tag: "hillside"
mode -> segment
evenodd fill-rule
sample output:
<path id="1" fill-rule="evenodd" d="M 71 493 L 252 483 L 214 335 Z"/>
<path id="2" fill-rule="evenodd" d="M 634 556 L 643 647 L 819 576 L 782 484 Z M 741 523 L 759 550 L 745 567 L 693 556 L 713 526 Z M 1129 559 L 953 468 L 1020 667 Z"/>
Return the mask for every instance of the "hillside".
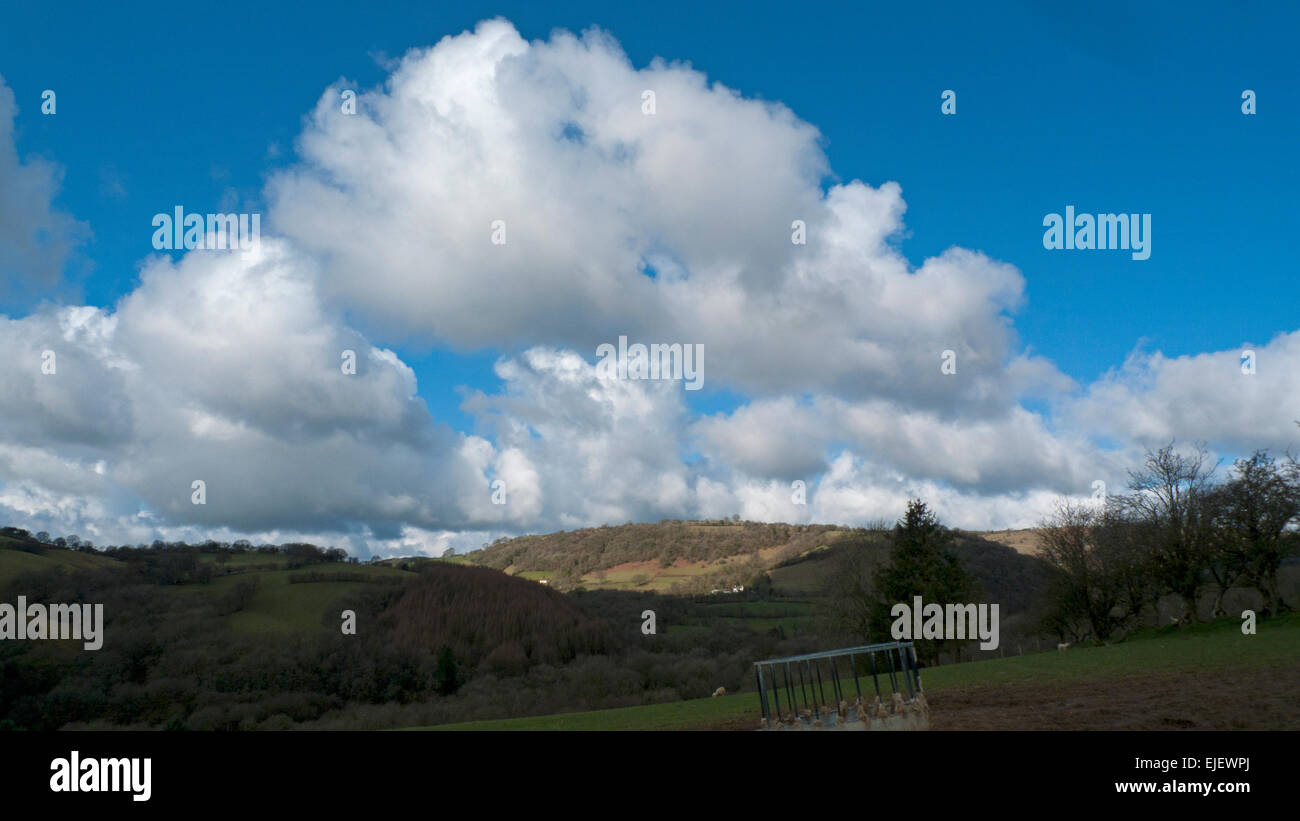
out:
<path id="1" fill-rule="evenodd" d="M 796 597 L 816 595 L 825 589 L 826 574 L 833 572 L 842 554 L 840 544 L 872 531 L 828 525 L 796 525 L 747 522 L 669 522 L 632 524 L 502 539 L 480 551 L 454 558 L 549 584 L 561 590 L 585 589 L 646 590 L 678 594 L 698 594 L 758 584 L 766 573 L 777 592 Z M 978 577 L 987 595 L 1011 610 L 1024 610 L 1041 583 L 1040 564 L 1032 557 L 1033 531 L 1003 531 L 993 534 L 958 531 L 955 548 L 967 569 Z"/>
<path id="2" fill-rule="evenodd" d="M 607 645 L 602 624 L 589 618 L 568 597 L 547 587 L 485 568 L 438 564 L 426 568 L 394 604 L 383 611 L 380 620 L 395 647 L 426 652 L 449 646 L 466 665 L 475 666 L 484 660 L 498 673 L 520 672 L 532 665 L 564 663 L 578 653 L 603 653 Z"/>
<path id="3" fill-rule="evenodd" d="M 587 589 L 695 595 L 745 586 L 792 601 L 789 605 L 774 604 L 763 617 L 746 621 L 754 629 L 810 630 L 813 617 L 805 602 L 820 597 L 848 552 L 861 549 L 887 553 L 887 544 L 869 536 L 878 532 L 824 525 L 811 526 L 724 522 L 671 522 L 596 528 L 502 540 L 480 551 L 445 559 L 399 558 L 363 564 L 319 560 L 260 549 L 229 550 L 214 546 L 104 553 L 53 547 L 11 527 L 0 531 L 0 587 L 22 574 L 51 570 L 141 570 L 179 594 L 225 601 L 226 619 L 239 634 L 287 633 L 318 629 L 341 596 L 371 589 L 377 584 L 416 579 L 432 571 L 489 570 L 519 577 L 510 599 L 535 601 L 540 610 L 560 592 Z M 1039 562 L 977 533 L 958 532 L 955 549 L 964 567 L 978 579 L 987 599 L 1001 603 L 1005 613 L 1023 611 L 1042 584 Z M 454 599 L 456 610 L 479 608 L 462 596 Z M 546 580 L 549 586 L 525 583 Z"/>
<path id="4" fill-rule="evenodd" d="M 722 521 L 710 522 L 665 521 L 657 523 L 626 524 L 504 539 L 470 555 L 474 563 L 512 573 L 541 575 L 563 586 L 644 586 L 647 582 L 670 576 L 680 583 L 698 576 L 696 588 L 709 584 L 744 584 L 745 571 L 736 569 L 749 560 L 749 574 L 817 548 L 844 530 L 832 525 L 796 525 Z"/>
<path id="5" fill-rule="evenodd" d="M 993 531 L 969 531 L 970 535 L 978 536 L 992 542 L 1004 545 L 1026 555 L 1034 555 L 1038 552 L 1041 541 L 1041 533 L 1039 528 L 1028 528 L 1024 529 L 997 530 Z"/>
<path id="6" fill-rule="evenodd" d="M 0 546 L 0 601 L 91 602 L 103 604 L 103 649 L 84 653 L 75 641 L 0 641 L 0 728 L 47 730 L 78 726 L 101 728 L 283 729 L 328 717 L 362 727 L 389 724 L 369 712 L 382 705 L 427 705 L 427 715 L 444 715 L 459 708 L 449 697 L 464 687 L 473 700 L 477 683 L 483 681 L 474 714 L 501 715 L 515 709 L 491 683 L 494 676 L 520 676 L 538 669 L 534 712 L 563 708 L 569 687 L 546 679 L 581 655 L 611 656 L 621 651 L 630 630 L 616 631 L 558 591 L 490 569 L 436 561 L 365 565 L 337 560 L 337 555 L 297 545 L 232 550 L 226 547 L 180 545 L 92 552 L 42 544 L 15 531 Z M 642 602 L 592 602 L 633 627 Z M 590 697 L 571 703 L 593 707 L 610 703 L 598 686 Z M 344 611 L 352 611 L 353 630 L 342 630 Z"/>

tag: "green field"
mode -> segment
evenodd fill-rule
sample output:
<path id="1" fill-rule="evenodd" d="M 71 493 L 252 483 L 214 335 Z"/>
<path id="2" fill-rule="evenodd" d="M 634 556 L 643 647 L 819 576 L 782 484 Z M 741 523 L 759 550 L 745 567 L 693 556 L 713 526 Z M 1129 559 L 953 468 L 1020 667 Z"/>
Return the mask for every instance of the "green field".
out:
<path id="1" fill-rule="evenodd" d="M 272 565 L 283 568 L 288 562 L 284 556 L 263 554 L 255 552 L 247 552 L 219 556 L 215 554 L 198 554 L 199 561 L 214 565 L 217 573 L 223 572 L 222 568 L 229 568 L 234 571 L 251 566 L 261 566 Z"/>
<path id="2" fill-rule="evenodd" d="M 726 624 L 745 627 L 756 632 L 765 632 L 775 629 L 783 630 L 787 636 L 812 625 L 812 603 L 800 601 L 762 601 L 732 602 L 726 601 L 727 596 L 718 596 L 719 602 L 698 605 L 699 616 L 683 624 L 669 626 L 669 632 L 679 633 L 695 630 L 709 630 L 709 625 Z"/>
<path id="3" fill-rule="evenodd" d="M 810 616 L 812 611 L 812 602 L 800 601 L 750 601 L 728 602 L 723 596 L 721 601 L 708 603 L 703 605 L 710 617 L 737 618 L 781 618 Z"/>
<path id="4" fill-rule="evenodd" d="M 1242 635 L 1239 619 L 1229 618 L 1185 628 L 1168 627 L 1145 631 L 1125 642 L 1109 646 L 1075 648 L 1066 653 L 1049 652 L 931 668 L 922 671 L 922 683 L 926 692 L 1023 681 L 1046 682 L 1073 682 L 1120 677 L 1149 672 L 1185 672 L 1193 675 L 1197 670 L 1263 668 L 1300 662 L 1300 613 L 1293 613 L 1259 623 L 1257 636 Z M 601 711 L 443 725 L 413 729 L 440 730 L 661 730 L 704 729 L 751 717 L 756 729 L 760 714 L 757 693 L 749 692 L 719 697 Z M 851 677 L 844 684 L 850 692 L 854 686 Z"/>
<path id="5" fill-rule="evenodd" d="M 6 583 L 17 574 L 30 571 L 42 571 L 59 568 L 69 570 L 114 567 L 118 564 L 112 559 L 102 556 L 69 550 L 50 550 L 40 555 L 16 550 L 0 549 L 0 584 Z"/>
<path id="6" fill-rule="evenodd" d="M 824 589 L 829 564 L 817 553 L 826 553 L 825 549 L 819 549 L 806 554 L 812 558 L 806 558 L 795 563 L 774 568 L 768 572 L 773 588 L 786 594 L 801 595 L 813 595 Z"/>
<path id="7" fill-rule="evenodd" d="M 676 585 L 716 572 L 726 567 L 725 563 L 715 562 L 663 568 L 608 570 L 603 574 L 588 574 L 582 577 L 581 584 L 590 589 L 639 590 L 666 593 Z M 643 584 L 638 584 L 633 580 L 642 574 L 648 578 Z"/>
<path id="8" fill-rule="evenodd" d="M 324 624 L 330 607 L 338 598 L 367 585 L 356 580 L 290 583 L 290 576 L 314 572 L 322 576 L 337 574 L 358 575 L 379 580 L 412 578 L 413 574 L 388 565 L 348 564 L 309 565 L 295 570 L 244 570 L 257 565 L 283 567 L 287 560 L 282 557 L 249 553 L 232 555 L 227 563 L 215 564 L 211 583 L 176 585 L 168 588 L 170 595 L 214 599 L 231 591 L 235 585 L 247 581 L 257 581 L 258 588 L 248 607 L 228 617 L 230 625 L 237 633 L 248 635 L 314 631 Z M 120 563 L 108 557 L 62 549 L 50 549 L 39 555 L 15 550 L 0 550 L 0 585 L 6 584 L 18 574 L 29 571 L 68 570 L 121 567 Z M 200 558 L 208 562 L 216 557 L 205 555 Z M 233 572 L 225 574 L 226 566 Z"/>
<path id="9" fill-rule="evenodd" d="M 225 584 L 233 584 L 244 578 L 256 578 L 261 582 L 249 606 L 229 617 L 231 626 L 237 633 L 248 634 L 307 632 L 321 627 L 327 615 L 327 609 L 340 597 L 356 590 L 365 583 L 355 581 L 290 583 L 290 576 L 305 570 L 288 571 L 284 570 L 228 577 L 211 584 L 214 593 L 223 592 Z M 313 568 L 323 576 L 338 573 L 359 573 L 377 579 L 411 577 L 408 572 L 381 566 L 346 565 Z M 338 620 L 339 613 L 332 613 L 333 619 Z"/>

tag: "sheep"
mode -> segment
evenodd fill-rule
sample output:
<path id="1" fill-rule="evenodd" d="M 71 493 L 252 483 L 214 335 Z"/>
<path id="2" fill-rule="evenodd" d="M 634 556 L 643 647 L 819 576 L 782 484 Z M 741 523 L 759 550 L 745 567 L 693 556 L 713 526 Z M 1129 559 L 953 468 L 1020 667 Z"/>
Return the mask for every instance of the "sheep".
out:
<path id="1" fill-rule="evenodd" d="M 903 699 L 900 693 L 895 692 L 891 694 L 890 703 L 891 709 L 886 709 L 885 705 L 878 703 L 876 715 L 879 716 L 880 722 L 879 729 L 888 730 L 905 729 L 907 721 Z"/>
<path id="2" fill-rule="evenodd" d="M 727 692 L 725 687 L 719 687 L 713 692 L 712 697 L 726 696 Z"/>
<path id="3" fill-rule="evenodd" d="M 1074 642 L 1063 642 L 1058 644 L 1057 648 L 1058 652 L 1063 652 L 1068 649 L 1072 647 Z"/>
<path id="4" fill-rule="evenodd" d="M 917 691 L 909 705 L 909 723 L 912 729 L 928 729 L 928 715 L 929 711 L 928 704 L 922 692 Z"/>

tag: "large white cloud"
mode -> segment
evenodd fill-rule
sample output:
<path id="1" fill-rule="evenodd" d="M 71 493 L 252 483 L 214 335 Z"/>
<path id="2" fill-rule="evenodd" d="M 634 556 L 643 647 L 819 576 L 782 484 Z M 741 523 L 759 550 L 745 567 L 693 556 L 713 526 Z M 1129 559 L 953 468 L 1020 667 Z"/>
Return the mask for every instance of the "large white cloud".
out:
<path id="1" fill-rule="evenodd" d="M 1124 364 L 1088 387 L 1086 395 L 1066 412 L 1074 424 L 1102 434 L 1155 447 L 1174 438 L 1204 440 L 1241 454 L 1261 446 L 1279 450 L 1294 446 L 1300 437 L 1296 424 L 1300 410 L 1300 331 L 1280 334 L 1264 345 L 1243 344 L 1240 348 L 1169 358 L 1158 352 L 1134 351 Z M 1243 352 L 1254 353 L 1253 374 L 1243 364 Z"/>
<path id="2" fill-rule="evenodd" d="M 905 206 L 897 183 L 874 188 L 858 181 L 821 188 L 829 168 L 817 130 L 778 104 L 744 98 L 685 66 L 656 62 L 638 71 L 606 34 L 557 34 L 548 42 L 527 42 L 500 19 L 407 56 L 384 87 L 358 95 L 356 114 L 344 113 L 338 86 L 323 94 L 298 144 L 304 162 L 272 180 L 274 225 L 323 258 L 326 292 L 372 322 L 463 346 L 561 345 L 585 352 L 624 333 L 634 341 L 704 343 L 707 379 L 750 393 L 820 390 L 859 396 L 885 395 L 968 412 L 994 412 L 1016 395 L 1069 388 L 1070 382 L 1044 360 L 1018 357 L 1006 314 L 1021 305 L 1024 281 L 1016 269 L 973 252 L 955 248 L 913 270 L 890 240 L 902 231 Z M 943 350 L 956 352 L 963 380 L 942 380 L 938 365 Z M 505 245 L 492 244 L 491 224 L 499 219 L 506 225 Z M 792 244 L 793 221 L 807 224 L 807 245 Z M 655 114 L 643 114 L 643 92 L 654 92 Z"/>
<path id="3" fill-rule="evenodd" d="M 0 344 L 15 354 L 0 363 L 6 424 L 0 454 L 9 499 L 25 487 L 27 513 L 59 514 L 62 493 L 123 500 L 172 525 L 225 526 L 245 531 L 279 528 L 344 530 L 362 523 L 395 536 L 403 524 L 434 528 L 471 524 L 452 501 L 455 488 L 476 481 L 458 451 L 462 437 L 433 421 L 416 393 L 414 374 L 390 352 L 373 346 L 322 309 L 308 266 L 281 242 L 266 239 L 254 253 L 193 252 L 176 264 L 161 256 L 143 266 L 140 285 L 111 311 L 80 307 L 46 308 L 21 320 L 0 319 Z M 192 504 L 193 481 L 206 483 L 206 505 Z M 345 351 L 356 353 L 356 374 L 343 373 Z"/>

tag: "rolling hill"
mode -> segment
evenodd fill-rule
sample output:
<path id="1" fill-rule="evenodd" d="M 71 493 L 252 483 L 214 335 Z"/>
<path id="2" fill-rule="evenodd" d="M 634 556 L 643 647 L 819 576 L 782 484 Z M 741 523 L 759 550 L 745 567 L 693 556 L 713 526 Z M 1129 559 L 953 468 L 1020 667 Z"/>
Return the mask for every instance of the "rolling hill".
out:
<path id="1" fill-rule="evenodd" d="M 825 588 L 825 578 L 850 543 L 861 544 L 864 536 L 880 532 L 829 525 L 797 525 L 718 521 L 714 522 L 665 521 L 658 523 L 628 524 L 506 539 L 456 559 L 547 583 L 561 590 L 586 589 L 643 590 L 679 594 L 701 594 L 755 584 L 766 574 L 777 592 L 798 598 L 816 594 Z M 978 577 L 986 593 L 1012 610 L 1022 610 L 1041 583 L 1041 567 L 1032 554 L 1036 536 L 1029 531 L 957 532 L 955 548 L 967 569 Z"/>

